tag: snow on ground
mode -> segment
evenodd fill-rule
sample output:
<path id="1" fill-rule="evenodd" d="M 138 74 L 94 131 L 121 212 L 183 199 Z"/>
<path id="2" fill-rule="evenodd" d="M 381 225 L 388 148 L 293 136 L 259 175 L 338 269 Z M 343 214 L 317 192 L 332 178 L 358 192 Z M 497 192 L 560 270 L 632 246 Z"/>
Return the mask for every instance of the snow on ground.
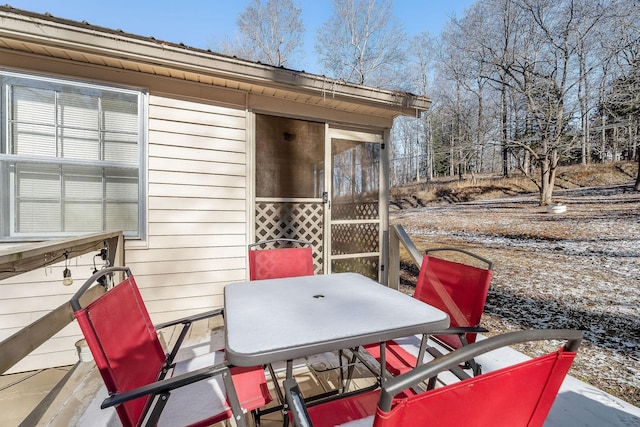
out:
<path id="1" fill-rule="evenodd" d="M 494 333 L 527 328 L 572 328 L 585 330 L 585 339 L 571 374 L 636 406 L 640 406 L 640 193 L 630 191 L 629 185 L 613 187 L 555 191 L 555 200 L 567 205 L 567 212 L 553 215 L 537 204 L 537 195 L 454 204 L 440 204 L 419 208 L 392 212 L 391 224 L 402 224 L 419 248 L 453 245 L 473 250 L 494 261 L 494 273 L 482 323 Z M 541 351 L 534 346 L 520 349 L 533 357 Z"/>

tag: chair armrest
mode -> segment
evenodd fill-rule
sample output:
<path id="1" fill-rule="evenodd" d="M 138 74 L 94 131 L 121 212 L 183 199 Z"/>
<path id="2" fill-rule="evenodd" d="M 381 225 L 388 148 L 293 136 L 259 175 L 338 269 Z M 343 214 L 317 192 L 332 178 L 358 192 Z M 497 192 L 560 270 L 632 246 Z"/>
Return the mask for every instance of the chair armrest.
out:
<path id="1" fill-rule="evenodd" d="M 313 427 L 306 407 L 306 405 L 297 383 L 292 377 L 284 381 L 283 385 L 285 389 L 285 397 L 288 405 L 288 409 L 291 413 L 293 418 L 293 423 L 295 427 Z"/>
<path id="2" fill-rule="evenodd" d="M 432 252 L 443 251 L 451 251 L 456 252 L 463 253 L 484 263 L 487 264 L 487 270 L 492 270 L 493 262 L 490 260 L 472 252 L 461 248 L 451 247 L 439 247 L 437 248 L 431 248 L 426 250 L 425 252 L 427 255 Z"/>
<path id="3" fill-rule="evenodd" d="M 173 326 L 180 324 L 189 324 L 193 322 L 201 320 L 219 315 L 224 315 L 224 309 L 220 308 L 221 309 L 217 309 L 189 316 L 158 324 L 153 327 L 158 330 L 168 327 Z"/>
<path id="4" fill-rule="evenodd" d="M 171 378 L 162 380 L 121 393 L 115 393 L 103 401 L 101 405 L 101 409 L 111 407 L 128 401 L 134 399 L 148 395 L 165 395 L 166 398 L 160 400 L 158 404 L 161 407 L 159 411 L 153 410 L 151 416 L 151 421 L 155 423 L 166 403 L 170 391 L 182 387 L 204 380 L 217 375 L 221 375 L 225 386 L 227 396 L 227 400 L 239 427 L 246 427 L 245 419 L 239 415 L 244 413 L 239 401 L 237 392 L 235 388 L 230 370 L 231 365 L 227 361 L 219 364 L 206 367 Z"/>
<path id="5" fill-rule="evenodd" d="M 169 391 L 218 375 L 223 375 L 231 376 L 228 362 L 224 362 L 216 365 L 203 368 L 174 377 L 154 382 L 125 392 L 112 394 L 102 402 L 101 409 L 115 406 L 133 399 L 148 395 L 154 395 Z"/>
<path id="6" fill-rule="evenodd" d="M 431 335 L 440 335 L 455 334 L 478 333 L 485 333 L 490 331 L 483 327 L 478 326 L 472 327 L 467 327 L 459 326 L 457 327 L 450 327 L 444 330 L 435 331 L 428 334 Z"/>
<path id="7" fill-rule="evenodd" d="M 205 312 L 163 323 L 154 326 L 156 331 L 169 327 L 179 325 L 183 325 L 179 335 L 171 351 L 166 355 L 167 357 L 163 369 L 162 379 L 173 362 L 193 322 L 224 314 L 224 310 L 222 308 Z"/>

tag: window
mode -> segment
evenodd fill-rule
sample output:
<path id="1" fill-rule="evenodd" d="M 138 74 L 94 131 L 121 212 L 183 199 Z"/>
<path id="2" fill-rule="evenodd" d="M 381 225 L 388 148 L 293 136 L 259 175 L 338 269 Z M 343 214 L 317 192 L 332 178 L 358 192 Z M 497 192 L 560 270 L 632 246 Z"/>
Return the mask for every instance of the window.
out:
<path id="1" fill-rule="evenodd" d="M 0 158 L 0 239 L 21 239 L 54 237 L 93 232 L 124 230 L 126 237 L 143 237 L 144 183 L 143 177 L 145 105 L 143 91 L 94 85 L 0 71 L 2 102 Z"/>

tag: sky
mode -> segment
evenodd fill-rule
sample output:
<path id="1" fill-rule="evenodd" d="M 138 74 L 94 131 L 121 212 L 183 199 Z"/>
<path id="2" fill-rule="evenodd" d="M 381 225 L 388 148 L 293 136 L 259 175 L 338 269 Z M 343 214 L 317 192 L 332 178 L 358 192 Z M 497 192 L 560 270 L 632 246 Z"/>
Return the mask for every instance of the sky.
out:
<path id="1" fill-rule="evenodd" d="M 237 32 L 236 21 L 238 16 L 249 4 L 250 0 L 152 0 L 114 0 L 106 1 L 84 0 L 7 0 L 6 3 L 15 8 L 40 13 L 49 13 L 56 17 L 88 22 L 90 24 L 115 29 L 142 36 L 146 36 L 173 43 L 182 43 L 191 47 L 206 49 L 214 47 L 216 42 L 232 36 Z M 474 0 L 394 0 L 394 13 L 404 26 L 409 36 L 428 31 L 432 35 L 438 35 L 451 16 L 462 17 L 466 8 L 473 4 Z M 295 0 L 302 9 L 302 17 L 306 30 L 304 45 L 305 56 L 303 62 L 308 65 L 304 70 L 313 73 L 319 73 L 314 60 L 314 40 L 318 29 L 332 14 L 332 0 Z"/>

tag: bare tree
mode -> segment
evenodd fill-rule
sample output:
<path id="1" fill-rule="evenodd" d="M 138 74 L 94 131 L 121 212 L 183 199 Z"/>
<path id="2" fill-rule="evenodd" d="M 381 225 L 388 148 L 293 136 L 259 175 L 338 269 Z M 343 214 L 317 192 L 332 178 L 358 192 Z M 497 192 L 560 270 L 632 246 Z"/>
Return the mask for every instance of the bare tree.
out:
<path id="1" fill-rule="evenodd" d="M 395 119 L 391 135 L 392 144 L 391 157 L 394 175 L 394 184 L 416 181 L 417 182 L 424 178 L 428 181 L 434 178 L 434 153 L 431 124 L 431 110 L 424 112 L 416 111 L 415 117 L 399 117 Z M 406 73 L 407 90 L 414 93 L 429 94 L 435 57 L 435 40 L 429 33 L 423 32 L 412 38 L 407 49 L 407 60 L 404 65 Z"/>
<path id="2" fill-rule="evenodd" d="M 522 43 L 526 38 L 523 33 L 526 26 L 522 17 L 523 13 L 516 5 L 516 0 L 480 0 L 467 9 L 463 19 L 452 19 L 442 35 L 442 55 L 438 63 L 442 79 L 452 79 L 462 85 L 463 90 L 475 100 L 476 105 L 475 123 L 470 122 L 466 124 L 473 135 L 471 139 L 476 147 L 481 150 L 479 160 L 483 163 L 485 150 L 489 158 L 488 164 L 494 166 L 496 153 L 496 147 L 485 148 L 491 142 L 499 143 L 501 152 L 502 173 L 506 177 L 509 173 L 509 142 L 515 117 L 512 101 L 514 97 L 506 70 L 516 62 L 516 53 L 523 48 Z"/>
<path id="3" fill-rule="evenodd" d="M 635 191 L 640 191 L 640 144 L 637 137 L 640 126 L 640 1 L 625 3 L 613 3 L 617 6 L 612 15 L 615 25 L 611 26 L 612 37 L 603 39 L 603 56 L 606 60 L 607 69 L 614 79 L 601 89 L 600 115 L 603 146 L 608 125 L 605 120 L 608 116 L 614 135 L 622 124 L 626 124 L 629 142 L 629 158 L 636 158 L 639 165 L 634 187 Z"/>
<path id="4" fill-rule="evenodd" d="M 517 87 L 526 98 L 532 134 L 536 143 L 525 146 L 538 164 L 540 172 L 539 188 L 540 192 L 540 204 L 545 205 L 551 203 L 558 163 L 561 155 L 572 149 L 578 135 L 571 128 L 571 120 L 575 117 L 578 106 L 571 107 L 571 102 L 583 79 L 583 75 L 588 72 L 576 65 L 588 36 L 605 17 L 599 5 L 594 5 L 590 2 L 567 0 L 558 2 L 551 0 L 523 0 L 521 6 L 534 23 L 536 33 L 532 34 L 533 39 L 538 37 L 545 49 L 526 60 L 527 67 L 513 67 L 507 71 Z M 582 71 L 575 74 L 574 69 Z"/>
<path id="5" fill-rule="evenodd" d="M 485 157 L 474 152 L 473 147 L 482 147 L 485 142 L 502 147 L 503 174 L 507 175 L 510 169 L 517 168 L 538 185 L 541 205 L 551 203 L 558 164 L 585 162 L 597 155 L 603 160 L 639 156 L 638 138 L 637 85 L 640 63 L 640 1 L 632 0 L 476 0 L 461 19 L 452 19 L 439 39 L 442 55 L 438 58 L 432 93 L 434 100 L 431 115 L 438 120 L 433 128 L 437 162 L 434 166 L 440 171 L 452 170 L 458 164 L 473 168 Z M 597 131 L 600 146 L 596 147 L 591 136 Z M 495 150 L 487 150 L 493 160 Z"/>
<path id="6" fill-rule="evenodd" d="M 634 187 L 635 191 L 640 191 L 640 155 L 638 152 L 637 144 L 634 140 L 634 134 L 640 126 L 640 57 L 632 65 L 631 73 L 620 78 L 610 86 L 612 87 L 606 95 L 602 108 L 608 112 L 612 118 L 612 122 L 619 124 L 625 123 L 628 130 L 628 138 L 631 140 L 629 145 L 630 157 L 631 159 L 634 155 L 638 161 L 639 167 Z M 612 129 L 616 132 L 622 126 L 617 126 Z"/>
<path id="7" fill-rule="evenodd" d="M 483 13 L 478 13 L 470 9 L 467 15 L 462 21 L 452 19 L 447 32 L 441 36 L 441 44 L 443 49 L 439 62 L 440 72 L 455 83 L 457 96 L 465 99 L 464 104 L 458 101 L 456 117 L 465 117 L 464 122 L 460 122 L 458 126 L 458 137 L 460 148 L 459 152 L 463 154 L 460 159 L 463 163 L 464 171 L 473 173 L 483 171 L 484 156 L 491 125 L 489 119 L 493 117 L 493 109 L 488 109 L 487 104 L 492 101 L 487 95 L 491 81 L 486 76 L 493 71 L 493 67 L 481 59 L 482 55 L 477 54 L 482 51 L 482 46 L 479 42 L 479 37 L 485 30 Z"/>
<path id="8" fill-rule="evenodd" d="M 302 9 L 295 4 L 293 0 L 253 0 L 239 16 L 237 22 L 239 33 L 234 39 L 224 41 L 220 49 L 223 53 L 237 56 L 250 60 L 281 67 L 292 67 L 302 53 L 305 28 L 301 18 Z"/>
<path id="9" fill-rule="evenodd" d="M 435 41 L 431 35 L 427 33 L 422 33 L 414 37 L 412 45 L 412 51 L 414 52 L 412 68 L 414 75 L 413 79 L 416 83 L 417 93 L 426 94 L 430 94 L 430 75 L 432 74 L 433 62 L 435 54 Z M 424 152 L 425 156 L 425 177 L 428 181 L 434 178 L 434 151 L 431 124 L 431 111 L 427 111 L 423 116 L 423 135 L 425 147 Z"/>
<path id="10" fill-rule="evenodd" d="M 319 61 L 325 73 L 333 77 L 354 83 L 398 89 L 403 86 L 403 79 L 398 76 L 405 57 L 404 45 L 406 38 L 404 30 L 392 11 L 392 0 L 333 0 L 334 13 L 321 27 L 318 33 L 315 49 L 319 56 Z"/>
<path id="11" fill-rule="evenodd" d="M 502 108 L 501 123 L 503 146 L 510 147 L 509 151 L 517 157 L 517 166 L 528 176 L 530 172 L 528 159 L 532 159 L 539 172 L 538 178 L 530 176 L 540 190 L 540 204 L 551 203 L 557 167 L 561 158 L 566 158 L 571 152 L 579 136 L 580 128 L 574 125 L 580 111 L 586 112 L 588 107 L 577 102 L 587 87 L 585 77 L 594 69 L 586 60 L 589 37 L 606 16 L 602 9 L 585 0 L 485 0 L 476 3 L 465 20 L 461 21 L 453 34 L 453 53 L 466 61 L 466 67 L 451 67 L 448 73 L 457 74 L 467 92 L 473 92 L 480 100 L 484 97 L 481 77 L 485 77 L 499 89 Z M 476 82 L 470 86 L 468 71 L 477 70 Z"/>

